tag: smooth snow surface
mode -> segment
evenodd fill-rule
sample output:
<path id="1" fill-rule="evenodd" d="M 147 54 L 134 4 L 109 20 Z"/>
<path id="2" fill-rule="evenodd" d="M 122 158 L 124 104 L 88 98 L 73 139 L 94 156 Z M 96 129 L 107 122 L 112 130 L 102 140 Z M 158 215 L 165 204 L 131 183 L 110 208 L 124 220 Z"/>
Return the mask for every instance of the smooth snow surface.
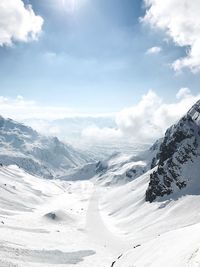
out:
<path id="1" fill-rule="evenodd" d="M 131 248 L 119 237 L 117 237 L 106 228 L 99 212 L 99 193 L 91 181 L 83 181 L 71 182 L 56 180 L 45 180 L 32 176 L 15 166 L 8 167 L 0 167 L 0 189 L 1 193 L 0 210 L 0 266 L 17 266 L 24 267 L 35 266 L 39 267 L 58 266 L 80 266 L 84 267 L 92 266 L 99 267 L 106 266 L 110 267 L 112 260 L 125 249 Z"/>
<path id="2" fill-rule="evenodd" d="M 144 201 L 145 191 L 148 185 L 150 171 L 127 184 L 115 186 L 105 187 L 88 180 L 73 181 L 51 180 L 45 180 L 32 176 L 15 166 L 0 167 L 0 252 L 0 266 L 37 267 L 69 266 L 92 267 L 181 267 L 200 267 L 200 204 L 200 195 L 187 195 L 177 199 L 169 199 L 150 203 Z"/>
<path id="3" fill-rule="evenodd" d="M 132 182 L 123 186 L 108 189 L 101 202 L 101 215 L 104 219 L 104 223 L 109 229 L 126 237 L 132 245 L 132 249 L 123 254 L 115 263 L 113 267 L 171 267 L 200 266 L 200 195 L 186 195 L 176 199 L 175 198 L 150 203 L 145 201 L 145 192 L 149 179 L 149 172 L 138 178 Z"/>

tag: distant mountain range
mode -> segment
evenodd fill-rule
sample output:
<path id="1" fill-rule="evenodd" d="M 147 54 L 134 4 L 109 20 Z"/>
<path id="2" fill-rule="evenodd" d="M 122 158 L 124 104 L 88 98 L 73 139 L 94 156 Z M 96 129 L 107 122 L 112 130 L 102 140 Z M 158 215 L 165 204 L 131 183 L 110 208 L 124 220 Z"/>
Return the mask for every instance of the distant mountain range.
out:
<path id="1" fill-rule="evenodd" d="M 22 168 L 29 173 L 47 178 L 53 178 L 61 176 L 65 174 L 66 170 L 80 166 L 92 161 L 91 157 L 73 148 L 73 147 L 62 142 L 56 137 L 47 137 L 40 134 L 31 128 L 10 119 L 6 119 L 0 116 L 0 163 L 7 165 L 16 165 Z"/>
<path id="2" fill-rule="evenodd" d="M 179 121 L 167 130 L 165 136 L 157 141 L 147 150 L 134 155 L 123 153 L 115 153 L 107 159 L 99 161 L 96 165 L 91 153 L 84 153 L 62 142 L 56 137 L 47 137 L 40 134 L 31 128 L 10 119 L 0 118 L 0 162 L 6 165 L 15 164 L 32 174 L 38 175 L 47 178 L 60 177 L 67 180 L 88 179 L 94 178 L 99 183 L 104 185 L 121 184 L 132 181 L 147 172 L 151 170 L 148 187 L 144 196 L 147 201 L 151 202 L 161 197 L 173 196 L 177 197 L 182 194 L 194 194 L 200 192 L 199 178 L 200 166 L 200 100 Z"/>
<path id="3" fill-rule="evenodd" d="M 95 212 L 91 220 L 91 224 L 98 228 L 98 221 L 102 221 L 101 230 L 96 228 L 94 232 L 101 232 L 102 227 L 109 230 L 103 233 L 103 245 L 105 249 L 105 240 L 109 243 L 112 233 L 116 233 L 121 242 L 127 241 L 128 245 L 109 266 L 117 267 L 140 266 L 161 266 L 165 267 L 200 266 L 199 238 L 200 220 L 200 174 L 200 100 L 181 119 L 167 130 L 164 137 L 156 141 L 148 150 L 142 151 L 138 150 L 135 154 L 118 152 L 103 160 L 95 162 L 87 153 L 83 153 L 60 141 L 55 137 L 46 137 L 38 133 L 31 128 L 9 119 L 0 118 L 0 162 L 4 165 L 14 164 L 32 174 L 48 178 L 59 178 L 63 180 L 70 180 L 70 182 L 64 182 L 59 180 L 47 181 L 28 175 L 16 167 L 0 167 L 1 188 L 3 195 L 2 208 L 6 206 L 12 209 L 13 196 L 20 205 L 24 204 L 24 194 L 29 201 L 38 201 L 38 187 L 41 194 L 41 187 L 46 193 L 46 184 L 53 184 L 53 193 L 55 187 L 59 190 L 64 186 L 63 196 L 70 200 L 74 199 L 73 193 L 82 194 L 81 204 L 87 202 L 87 190 L 94 188 L 91 192 L 91 200 L 87 212 Z M 30 190 L 26 179 L 32 183 L 36 190 Z M 78 207 L 78 215 L 82 214 L 83 208 Z M 95 183 L 84 181 L 75 183 L 71 181 L 90 180 Z M 57 214 L 48 211 L 47 215 L 55 216 Z M 45 199 L 47 195 L 39 196 Z M 56 197 L 55 202 L 60 205 Z M 81 185 L 81 191 L 77 184 Z M 89 233 L 88 229 L 83 233 Z M 65 188 L 69 189 L 67 194 Z M 74 210 L 70 208 L 70 212 Z"/>

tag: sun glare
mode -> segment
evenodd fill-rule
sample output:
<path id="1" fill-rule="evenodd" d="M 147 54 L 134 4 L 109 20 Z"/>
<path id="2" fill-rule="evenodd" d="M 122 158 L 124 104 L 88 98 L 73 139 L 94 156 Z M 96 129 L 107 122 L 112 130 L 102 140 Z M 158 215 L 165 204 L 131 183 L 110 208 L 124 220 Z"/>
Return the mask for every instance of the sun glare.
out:
<path id="1" fill-rule="evenodd" d="M 80 1 L 78 0 L 60 0 L 61 2 L 62 8 L 68 12 L 71 13 L 75 12 L 80 6 L 80 3 L 79 5 Z"/>

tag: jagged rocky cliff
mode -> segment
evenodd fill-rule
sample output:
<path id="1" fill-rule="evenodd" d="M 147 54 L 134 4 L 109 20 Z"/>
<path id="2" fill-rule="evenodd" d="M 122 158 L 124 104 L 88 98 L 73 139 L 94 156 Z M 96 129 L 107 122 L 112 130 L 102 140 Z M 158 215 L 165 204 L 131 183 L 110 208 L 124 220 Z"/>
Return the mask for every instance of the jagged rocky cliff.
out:
<path id="1" fill-rule="evenodd" d="M 179 122 L 168 129 L 162 142 L 158 154 L 154 158 L 152 162 L 152 168 L 155 167 L 155 171 L 150 176 L 150 180 L 148 188 L 146 192 L 146 201 L 151 202 L 160 197 L 173 194 L 174 195 L 178 194 L 185 193 L 184 188 L 187 188 L 187 193 L 195 193 L 199 190 L 200 176 L 200 99 L 188 112 L 185 116 L 180 119 Z"/>

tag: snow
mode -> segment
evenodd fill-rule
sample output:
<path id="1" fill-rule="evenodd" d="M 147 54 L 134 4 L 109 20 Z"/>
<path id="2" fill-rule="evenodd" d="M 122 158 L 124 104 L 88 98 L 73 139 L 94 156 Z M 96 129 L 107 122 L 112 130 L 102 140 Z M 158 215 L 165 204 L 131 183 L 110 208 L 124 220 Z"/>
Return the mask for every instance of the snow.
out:
<path id="1" fill-rule="evenodd" d="M 78 266 L 82 267 L 91 266 L 100 267 L 105 266 L 109 267 L 112 261 L 124 247 L 123 243 L 110 232 L 106 228 L 103 222 L 100 218 L 98 203 L 99 196 L 98 191 L 92 182 L 88 181 L 81 181 L 71 182 L 59 180 L 45 180 L 32 176 L 15 166 L 0 167 L 0 189 L 1 193 L 0 210 L 0 266 L 17 266 L 24 267 L 35 266 L 39 267 L 62 266 Z M 116 240 L 118 240 L 118 246 L 116 251 Z"/>
<path id="2" fill-rule="evenodd" d="M 5 162 L 13 156 L 19 159 L 22 152 L 25 163 L 22 168 L 28 167 L 29 173 L 34 171 L 29 166 L 42 173 L 41 156 L 46 159 L 47 166 L 55 166 L 51 170 L 59 170 L 59 179 L 48 180 L 42 179 L 27 173 L 16 165 L 0 166 L 0 266 L 41 267 L 63 266 L 94 267 L 200 267 L 200 189 L 199 182 L 200 152 L 200 136 L 199 132 L 200 112 L 199 101 L 180 121 L 166 132 L 165 138 L 158 141 L 148 150 L 134 155 L 123 153 L 116 153 L 108 158 L 97 163 L 92 162 L 82 165 L 78 164 L 79 160 L 85 161 L 78 152 L 70 150 L 56 138 L 44 139 L 31 129 L 8 120 L 3 124 L 11 130 L 4 134 L 5 126 L 1 133 L 1 157 Z M 166 181 L 170 182 L 170 194 L 161 194 L 157 189 L 158 195 L 151 201 L 146 201 L 146 192 L 148 187 L 160 185 L 161 181 L 166 187 Z M 32 166 L 33 155 L 29 156 L 22 150 L 24 146 L 37 152 Z M 66 162 L 63 158 L 63 152 L 71 163 L 74 162 L 73 169 L 66 170 Z M 180 188 L 178 183 L 184 178 L 185 186 Z M 170 178 L 170 174 L 174 175 L 172 180 L 163 180 Z M 3 119 L 0 117 L 0 128 Z M 159 175 L 155 177 L 157 171 Z"/>
<path id="3" fill-rule="evenodd" d="M 112 155 L 108 158 L 104 160 L 99 162 L 96 166 L 96 176 L 93 177 L 93 180 L 99 184 L 107 186 L 124 184 L 133 180 L 139 177 L 150 169 L 151 164 L 152 160 L 156 153 L 157 149 L 153 152 L 151 148 L 141 152 L 135 153 L 135 155 L 124 153 L 116 153 Z"/>
<path id="4" fill-rule="evenodd" d="M 170 266 L 175 267 L 193 266 L 192 267 L 200 266 L 200 255 L 199 251 L 200 239 L 199 231 L 200 223 L 200 195 L 188 195 L 175 199 L 171 199 L 150 203 L 144 201 L 144 194 L 148 184 L 150 171 L 129 183 L 121 185 L 108 187 L 102 186 L 90 180 L 69 181 L 57 180 L 44 180 L 26 173 L 15 165 L 8 167 L 0 167 L 0 189 L 1 193 L 0 210 L 0 266 L 41 267 L 63 266 L 98 267 L 110 267 L 115 260 L 114 267 L 142 267 L 149 266 L 156 267 L 161 266 L 166 267 Z"/>
<path id="5" fill-rule="evenodd" d="M 161 267 L 159 266 L 168 267 L 200 267 L 200 238 L 199 231 L 200 223 L 194 225 L 182 228 L 172 231 L 166 233 L 140 246 L 133 250 L 129 251 L 125 254 L 116 262 L 115 267 L 138 267 L 136 266 L 143 267 L 147 266 L 150 267 Z"/>
<path id="6" fill-rule="evenodd" d="M 200 266 L 200 253 L 199 249 L 200 243 L 199 227 L 200 227 L 200 195 L 186 195 L 176 199 L 173 198 L 151 203 L 146 202 L 144 198 L 146 187 L 147 189 L 149 178 L 149 173 L 147 173 L 128 184 L 114 188 L 110 188 L 104 191 L 104 196 L 100 203 L 101 211 L 101 215 L 107 228 L 111 231 L 116 233 L 133 245 L 132 249 L 122 255 L 121 259 L 116 260 L 115 267 L 144 267 L 148 266 L 157 267 L 161 266 L 166 267 Z M 116 199 L 120 201 L 112 201 Z"/>
<path id="7" fill-rule="evenodd" d="M 82 166 L 88 163 L 93 161 L 93 159 L 85 153 L 81 153 L 78 149 L 75 149 L 69 145 L 63 143 L 56 137 L 47 137 L 40 134 L 31 128 L 20 123 L 14 121 L 10 119 L 5 119 L 2 117 L 0 117 L 0 163 L 3 163 L 5 165 L 10 165 L 12 164 L 17 165 L 25 170 L 31 174 L 48 178 L 53 178 L 57 177 L 62 176 L 66 173 L 66 170 Z"/>

